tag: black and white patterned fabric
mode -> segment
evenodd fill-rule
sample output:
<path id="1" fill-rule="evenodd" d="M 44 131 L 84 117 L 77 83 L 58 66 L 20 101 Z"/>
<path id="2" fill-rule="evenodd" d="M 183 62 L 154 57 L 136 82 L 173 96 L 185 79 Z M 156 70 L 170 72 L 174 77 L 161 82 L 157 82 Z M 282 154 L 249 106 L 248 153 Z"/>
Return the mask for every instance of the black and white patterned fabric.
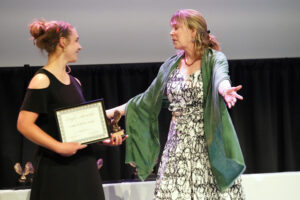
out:
<path id="1" fill-rule="evenodd" d="M 155 200 L 230 200 L 234 199 L 236 200 L 245 199 L 240 178 L 236 180 L 233 186 L 222 193 L 217 188 L 210 166 L 204 132 L 203 107 L 203 84 L 200 70 L 186 77 L 180 73 L 179 69 L 175 69 L 171 75 L 167 84 L 167 93 L 170 104 L 169 109 L 174 114 L 171 122 L 167 141 L 163 153 L 156 182 L 155 193 Z"/>

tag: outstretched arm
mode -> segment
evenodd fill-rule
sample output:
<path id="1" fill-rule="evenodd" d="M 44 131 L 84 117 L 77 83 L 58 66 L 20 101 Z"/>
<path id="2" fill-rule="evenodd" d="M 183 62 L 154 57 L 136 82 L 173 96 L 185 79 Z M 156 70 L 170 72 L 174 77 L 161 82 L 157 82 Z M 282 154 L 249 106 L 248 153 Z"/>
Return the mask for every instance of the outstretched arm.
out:
<path id="1" fill-rule="evenodd" d="M 120 112 L 121 114 L 121 116 L 125 116 L 125 114 L 126 102 L 125 104 L 118 106 L 114 108 L 112 108 L 108 110 L 106 110 L 106 114 L 109 119 L 113 118 L 114 114 L 114 113 L 116 110 Z"/>
<path id="2" fill-rule="evenodd" d="M 237 99 L 242 100 L 243 100 L 243 97 L 237 93 L 242 87 L 241 85 L 234 87 L 233 88 L 228 80 L 223 80 L 219 85 L 219 86 L 218 90 L 220 94 L 224 99 L 228 108 L 232 108 L 235 104 L 237 101 Z"/>

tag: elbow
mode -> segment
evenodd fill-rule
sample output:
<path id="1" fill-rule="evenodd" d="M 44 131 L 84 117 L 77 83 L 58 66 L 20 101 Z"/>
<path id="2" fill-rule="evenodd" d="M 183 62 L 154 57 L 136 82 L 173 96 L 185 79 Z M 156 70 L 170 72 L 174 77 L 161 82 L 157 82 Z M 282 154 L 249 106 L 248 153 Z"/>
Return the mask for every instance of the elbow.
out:
<path id="1" fill-rule="evenodd" d="M 22 134 L 23 134 L 24 128 L 24 126 L 22 120 L 19 119 L 21 118 L 18 118 L 16 128 L 17 126 L 17 130 Z"/>
<path id="2" fill-rule="evenodd" d="M 21 117 L 23 116 L 19 114 L 17 121 L 16 127 L 19 132 L 20 132 L 23 136 L 26 131 L 26 127 L 28 127 L 26 124 L 26 120 L 24 120 L 24 117 Z"/>

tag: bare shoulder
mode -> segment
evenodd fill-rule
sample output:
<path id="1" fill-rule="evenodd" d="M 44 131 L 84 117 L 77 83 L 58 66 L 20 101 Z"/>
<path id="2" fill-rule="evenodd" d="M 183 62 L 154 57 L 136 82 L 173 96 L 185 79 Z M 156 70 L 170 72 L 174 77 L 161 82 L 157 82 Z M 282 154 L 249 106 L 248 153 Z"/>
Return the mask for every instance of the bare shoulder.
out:
<path id="1" fill-rule="evenodd" d="M 31 80 L 28 87 L 30 89 L 41 89 L 46 88 L 50 85 L 50 81 L 48 77 L 44 74 L 40 73 L 38 74 L 36 74 Z"/>

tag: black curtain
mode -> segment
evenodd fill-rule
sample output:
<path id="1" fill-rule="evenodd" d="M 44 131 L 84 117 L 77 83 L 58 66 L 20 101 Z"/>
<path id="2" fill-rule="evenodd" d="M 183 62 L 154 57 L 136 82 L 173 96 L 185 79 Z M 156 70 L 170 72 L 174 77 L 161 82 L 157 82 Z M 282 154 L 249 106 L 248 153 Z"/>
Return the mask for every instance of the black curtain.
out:
<path id="1" fill-rule="evenodd" d="M 233 85 L 243 84 L 243 88 L 240 93 L 245 99 L 237 103 L 230 113 L 238 135 L 244 155 L 247 167 L 246 173 L 258 173 L 292 171 L 300 171 L 300 147 L 299 143 L 300 139 L 298 132 L 299 128 L 300 110 L 299 104 L 300 98 L 297 88 L 300 82 L 300 58 L 283 58 L 275 59 L 229 60 L 230 72 Z M 19 177 L 12 168 L 16 162 L 20 162 L 22 166 L 28 161 L 32 161 L 33 156 L 36 146 L 23 137 L 16 129 L 17 116 L 29 81 L 38 67 L 23 66 L 25 67 L 8 67 L 0 68 L 0 83 L 1 95 L 0 102 L 2 106 L 0 117 L 0 188 L 9 188 L 18 186 L 17 182 Z M 81 81 L 86 100 L 92 100 L 104 97 L 106 109 L 111 108 L 127 102 L 130 98 L 146 89 L 155 77 L 161 63 L 136 63 L 131 64 L 87 65 L 77 65 L 71 66 L 72 70 L 71 74 Z M 115 182 L 127 179 L 135 179 L 134 169 L 124 163 L 125 144 L 119 147 L 109 147 L 101 145 L 94 145 L 97 158 L 104 159 L 104 165 L 100 171 L 103 180 L 107 182 Z M 160 115 L 161 145 L 163 149 L 167 134 L 170 116 L 167 109 L 163 109 Z M 124 118 L 119 124 L 124 128 Z"/>
<path id="2" fill-rule="evenodd" d="M 296 171 L 300 170 L 300 137 L 299 133 L 300 127 L 300 108 L 299 104 L 300 100 L 299 88 L 300 80 L 300 58 L 284 58 L 282 59 L 246 60 L 234 60 L 230 61 L 230 68 L 233 85 L 242 84 L 243 88 L 241 92 L 245 99 L 237 104 L 237 106 L 231 111 L 231 115 L 238 133 L 244 154 L 247 166 L 247 173 L 281 172 L 284 171 Z"/>

